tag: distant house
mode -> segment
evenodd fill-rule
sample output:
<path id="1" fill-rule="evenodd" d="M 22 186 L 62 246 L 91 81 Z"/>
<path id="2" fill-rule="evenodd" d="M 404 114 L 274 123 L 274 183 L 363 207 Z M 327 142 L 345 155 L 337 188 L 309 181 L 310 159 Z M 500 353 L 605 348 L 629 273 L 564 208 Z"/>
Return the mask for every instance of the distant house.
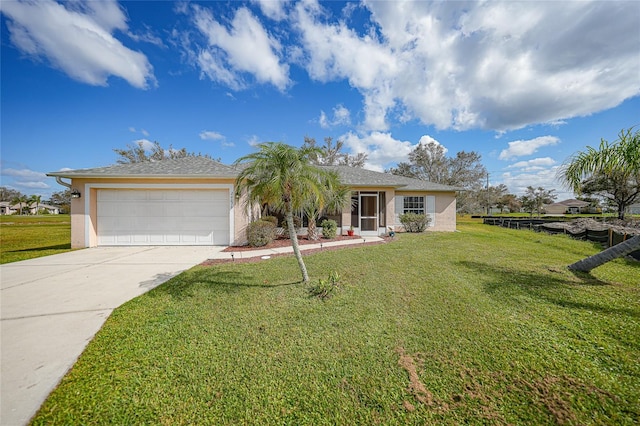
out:
<path id="1" fill-rule="evenodd" d="M 34 205 L 23 204 L 22 207 L 24 212 L 31 215 L 42 214 L 44 210 L 49 214 L 60 214 L 60 208 L 56 206 L 41 203 L 36 206 Z M 0 215 L 5 215 L 20 214 L 20 205 L 16 204 L 12 204 L 6 201 L 2 201 L 0 204 Z"/>
<path id="2" fill-rule="evenodd" d="M 10 202 L 6 201 L 1 201 L 0 204 L 0 215 L 9 215 L 14 214 L 19 211 L 18 210 L 18 206 L 13 206 Z"/>
<path id="3" fill-rule="evenodd" d="M 635 203 L 635 204 L 628 206 L 627 211 L 629 214 L 636 215 L 640 215 L 640 203 Z"/>
<path id="4" fill-rule="evenodd" d="M 550 204 L 544 206 L 544 210 L 546 214 L 572 214 L 591 213 L 593 212 L 589 202 L 582 201 L 574 199 L 570 199 L 562 201 L 556 203 Z"/>
<path id="5" fill-rule="evenodd" d="M 46 204 L 41 203 L 36 206 L 35 205 L 29 206 L 29 214 L 42 214 L 44 210 L 45 211 L 49 214 L 60 214 L 60 208 L 56 206 L 54 206 L 47 204 Z"/>
<path id="6" fill-rule="evenodd" d="M 186 158 L 48 173 L 48 175 L 70 179 L 74 196 L 71 201 L 71 244 L 73 248 L 109 245 L 220 245 L 241 244 L 246 241 L 245 230 L 252 216 L 235 197 L 235 180 L 239 172 L 236 168 L 203 157 Z M 401 230 L 399 216 L 405 213 L 422 213 L 430 217 L 429 231 L 456 231 L 456 192 L 460 188 L 384 173 L 344 166 L 326 166 L 336 171 L 344 184 L 352 188 L 351 206 L 334 217 L 341 232 L 352 229 L 360 236 L 375 236 L 384 234 L 390 229 Z"/>

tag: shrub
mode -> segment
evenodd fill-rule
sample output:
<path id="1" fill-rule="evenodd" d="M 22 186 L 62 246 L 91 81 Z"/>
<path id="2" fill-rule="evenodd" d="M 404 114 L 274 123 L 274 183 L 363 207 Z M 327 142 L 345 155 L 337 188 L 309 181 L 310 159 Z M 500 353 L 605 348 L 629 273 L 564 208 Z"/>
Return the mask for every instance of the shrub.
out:
<path id="1" fill-rule="evenodd" d="M 402 224 L 407 232 L 419 233 L 425 231 L 430 221 L 430 218 L 424 214 L 411 213 L 408 213 L 400 215 L 399 219 Z"/>
<path id="2" fill-rule="evenodd" d="M 273 223 L 274 227 L 277 227 L 278 223 L 278 219 L 276 216 L 272 216 L 268 215 L 270 216 L 262 216 L 260 220 Z"/>
<path id="3" fill-rule="evenodd" d="M 323 237 L 328 239 L 332 239 L 336 237 L 337 233 L 337 222 L 334 220 L 328 219 L 324 219 L 321 223 Z"/>
<path id="4" fill-rule="evenodd" d="M 317 284 L 310 287 L 309 292 L 311 295 L 317 297 L 321 299 L 325 299 L 331 297 L 338 288 L 340 278 L 338 272 L 332 271 L 329 275 L 328 280 L 319 279 Z"/>
<path id="5" fill-rule="evenodd" d="M 250 246 L 255 247 L 259 247 L 264 246 L 272 242 L 275 238 L 275 226 L 272 222 L 260 220 L 252 222 L 248 225 L 246 231 L 247 235 L 247 239 Z"/>

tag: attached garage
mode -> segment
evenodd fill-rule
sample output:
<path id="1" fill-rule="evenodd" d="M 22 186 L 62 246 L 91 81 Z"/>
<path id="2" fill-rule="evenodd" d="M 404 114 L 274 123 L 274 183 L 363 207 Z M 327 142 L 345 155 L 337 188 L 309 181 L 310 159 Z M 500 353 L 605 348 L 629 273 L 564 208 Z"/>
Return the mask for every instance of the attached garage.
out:
<path id="1" fill-rule="evenodd" d="M 97 189 L 97 242 L 99 246 L 118 245 L 226 245 L 230 243 L 229 190 L 167 189 Z"/>

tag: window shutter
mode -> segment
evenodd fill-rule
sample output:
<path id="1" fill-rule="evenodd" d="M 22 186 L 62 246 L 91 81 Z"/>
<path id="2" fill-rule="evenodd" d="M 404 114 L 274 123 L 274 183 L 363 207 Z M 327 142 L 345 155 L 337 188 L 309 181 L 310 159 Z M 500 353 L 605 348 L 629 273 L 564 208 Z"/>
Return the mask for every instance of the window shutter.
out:
<path id="1" fill-rule="evenodd" d="M 395 198 L 395 209 L 394 222 L 395 226 L 400 226 L 401 224 L 399 218 L 400 215 L 403 214 L 404 204 L 404 198 L 405 197 L 396 195 Z"/>
<path id="2" fill-rule="evenodd" d="M 429 227 L 431 227 L 435 226 L 436 215 L 435 212 L 435 196 L 426 196 L 425 211 L 426 215 L 431 219 L 429 223 Z"/>

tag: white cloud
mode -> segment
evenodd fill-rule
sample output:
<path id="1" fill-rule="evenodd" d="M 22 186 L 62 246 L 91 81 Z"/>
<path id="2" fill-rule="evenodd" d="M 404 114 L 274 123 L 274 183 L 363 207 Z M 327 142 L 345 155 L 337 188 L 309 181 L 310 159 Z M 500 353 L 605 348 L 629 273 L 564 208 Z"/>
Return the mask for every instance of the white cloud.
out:
<path id="1" fill-rule="evenodd" d="M 448 152 L 448 149 L 443 145 L 439 143 L 439 141 L 428 135 L 423 135 L 419 140 L 419 144 L 428 145 L 426 144 L 433 143 L 442 146 L 443 149 L 445 154 Z"/>
<path id="2" fill-rule="evenodd" d="M 116 30 L 127 31 L 126 16 L 116 1 L 75 1 L 62 4 L 51 0 L 34 1 L 4 1 L 0 10 L 7 18 L 7 25 L 13 44 L 22 52 L 28 56 L 38 58 L 45 57 L 52 65 L 76 80 L 93 85 L 106 86 L 109 76 L 121 77 L 134 87 L 144 89 L 157 84 L 153 72 L 153 68 L 144 54 L 127 48 L 112 35 Z"/>
<path id="3" fill-rule="evenodd" d="M 289 65 L 282 62 L 279 55 L 282 49 L 280 42 L 268 33 L 257 18 L 245 7 L 239 8 L 236 12 L 229 29 L 215 19 L 209 9 L 193 6 L 192 18 L 195 25 L 207 41 L 207 46 L 195 54 L 197 63 L 203 73 L 213 81 L 222 83 L 235 90 L 243 89 L 246 85 L 242 74 L 247 73 L 253 75 L 257 82 L 271 84 L 280 90 L 284 90 L 290 85 L 289 74 Z"/>
<path id="4" fill-rule="evenodd" d="M 285 0 L 251 0 L 255 3 L 258 3 L 261 10 L 264 15 L 274 20 L 278 21 L 282 20 L 286 17 L 285 4 L 288 2 Z"/>
<path id="5" fill-rule="evenodd" d="M 556 164 L 556 160 L 549 157 L 544 157 L 540 158 L 536 158 L 531 160 L 525 161 L 520 161 L 510 165 L 506 168 L 513 169 L 520 169 L 523 171 L 532 171 L 543 170 L 548 168 Z"/>
<path id="6" fill-rule="evenodd" d="M 20 179 L 32 180 L 39 179 L 48 179 L 45 173 L 35 171 L 28 169 L 23 169 L 3 168 L 1 172 L 2 176 L 9 176 Z"/>
<path id="7" fill-rule="evenodd" d="M 506 160 L 511 158 L 524 156 L 533 154 L 541 147 L 550 145 L 554 145 L 560 142 L 559 138 L 552 136 L 543 136 L 528 140 L 519 140 L 507 143 L 510 146 L 499 154 L 499 159 Z"/>
<path id="8" fill-rule="evenodd" d="M 290 18 L 300 34 L 303 51 L 296 56 L 312 78 L 321 82 L 345 80 L 362 94 L 365 117 L 361 128 L 372 130 L 386 130 L 394 113 L 402 120 L 413 119 L 440 129 L 454 128 L 459 130 L 481 128 L 503 131 L 540 123 L 561 123 L 568 118 L 587 115 L 616 106 L 626 99 L 640 95 L 640 58 L 637 54 L 637 33 L 640 11 L 634 2 L 605 2 L 593 1 L 571 2 L 398 2 L 365 0 L 364 5 L 371 13 L 370 25 L 357 30 L 343 21 L 330 20 L 329 12 L 314 1 L 298 2 Z"/>
<path id="9" fill-rule="evenodd" d="M 224 135 L 214 131 L 203 131 L 199 133 L 199 137 L 203 140 L 223 140 L 225 139 Z"/>
<path id="10" fill-rule="evenodd" d="M 557 179 L 557 175 L 559 166 L 554 166 L 548 168 L 521 173 L 517 172 L 516 173 L 508 172 L 504 173 L 498 178 L 498 182 L 492 182 L 492 185 L 503 183 L 509 188 L 509 192 L 518 195 L 523 195 L 526 191 L 526 189 L 529 185 L 535 188 L 540 187 L 548 190 L 552 189 L 556 190 L 556 194 L 560 200 L 573 197 L 573 193 L 564 189 L 562 185 Z"/>
<path id="11" fill-rule="evenodd" d="M 333 118 L 329 119 L 324 111 L 321 110 L 320 116 L 318 120 L 321 127 L 326 128 L 342 125 L 351 125 L 350 111 L 344 106 L 340 104 L 333 108 Z"/>
<path id="12" fill-rule="evenodd" d="M 352 153 L 356 154 L 362 152 L 367 154 L 368 158 L 365 168 L 378 171 L 384 171 L 384 169 L 399 162 L 408 160 L 408 155 L 417 145 L 407 141 L 403 141 L 393 138 L 390 133 L 382 132 L 372 132 L 363 136 L 358 135 L 352 132 L 347 133 L 338 139 L 342 140 Z"/>

